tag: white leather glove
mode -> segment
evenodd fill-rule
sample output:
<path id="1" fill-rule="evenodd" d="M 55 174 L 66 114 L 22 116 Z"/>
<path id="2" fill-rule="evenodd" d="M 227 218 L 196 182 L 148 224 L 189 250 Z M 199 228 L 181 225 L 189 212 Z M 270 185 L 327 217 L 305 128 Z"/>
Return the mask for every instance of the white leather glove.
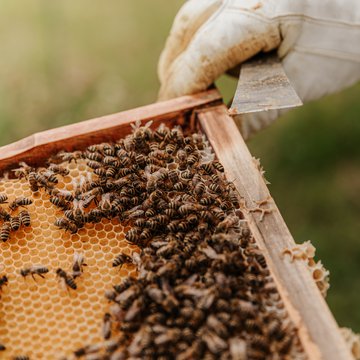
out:
<path id="1" fill-rule="evenodd" d="M 219 76 L 261 51 L 277 50 L 289 79 L 303 102 L 317 99 L 327 94 L 336 92 L 360 80 L 360 0 L 188 0 L 176 17 L 159 62 L 158 71 L 161 84 L 159 99 L 166 99 L 205 90 Z M 246 137 L 271 123 L 280 114 L 277 110 L 243 116 L 241 126 L 242 134 Z"/>

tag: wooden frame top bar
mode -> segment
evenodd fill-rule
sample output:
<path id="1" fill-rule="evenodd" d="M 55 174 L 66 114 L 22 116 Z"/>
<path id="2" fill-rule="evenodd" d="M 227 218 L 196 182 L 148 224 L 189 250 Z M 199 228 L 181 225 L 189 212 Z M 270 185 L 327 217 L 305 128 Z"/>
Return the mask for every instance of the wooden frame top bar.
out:
<path id="1" fill-rule="evenodd" d="M 143 122 L 154 120 L 153 126 L 157 126 L 159 122 L 172 120 L 169 122 L 181 124 L 185 122 L 185 116 L 198 108 L 216 104 L 221 102 L 222 98 L 219 92 L 215 88 L 195 95 L 181 97 L 171 100 L 157 103 L 81 122 L 41 132 L 35 134 L 6 146 L 0 147 L 0 173 L 14 166 L 20 161 L 25 161 L 32 165 L 38 165 L 52 154 L 61 150 L 68 151 L 72 151 L 76 149 L 82 149 L 91 144 L 118 139 L 128 134 L 131 130 L 130 123 L 139 120 Z"/>

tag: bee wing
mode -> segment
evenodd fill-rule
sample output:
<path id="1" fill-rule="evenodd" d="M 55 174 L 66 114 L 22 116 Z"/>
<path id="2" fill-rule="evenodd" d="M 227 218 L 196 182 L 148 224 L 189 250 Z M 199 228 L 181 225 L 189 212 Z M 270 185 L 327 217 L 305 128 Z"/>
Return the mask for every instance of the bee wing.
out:
<path id="1" fill-rule="evenodd" d="M 152 125 L 153 121 L 154 120 L 151 120 L 147 122 L 144 126 L 146 128 L 148 128 Z"/>

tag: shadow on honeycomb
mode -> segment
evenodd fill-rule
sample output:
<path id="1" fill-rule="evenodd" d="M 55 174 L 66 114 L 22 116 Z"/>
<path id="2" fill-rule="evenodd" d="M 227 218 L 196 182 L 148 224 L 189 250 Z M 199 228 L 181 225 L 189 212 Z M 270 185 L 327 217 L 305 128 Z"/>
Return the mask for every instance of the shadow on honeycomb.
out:
<path id="1" fill-rule="evenodd" d="M 6 193 L 9 202 L 23 196 L 32 199 L 33 203 L 27 207 L 31 217 L 31 226 L 12 232 L 8 241 L 1 244 L 0 259 L 0 275 L 8 275 L 8 285 L 2 287 L 0 306 L 0 343 L 5 345 L 7 350 L 1 353 L 1 359 L 10 359 L 15 356 L 27 355 L 32 359 L 58 359 L 69 354 L 86 343 L 96 343 L 102 340 L 101 327 L 104 313 L 108 310 L 109 304 L 103 294 L 113 284 L 121 282 L 121 278 L 131 275 L 135 276 L 135 266 L 126 264 L 121 269 L 112 267 L 112 260 L 120 253 L 131 254 L 136 247 L 125 241 L 125 228 L 115 219 L 110 221 L 105 219 L 96 224 L 88 224 L 74 235 L 57 228 L 54 224 L 56 218 L 61 217 L 62 211 L 49 201 L 49 195 L 42 189 L 35 193 L 30 190 L 28 180 L 17 180 L 0 181 L 0 193 Z M 63 288 L 56 277 L 55 271 L 59 266 L 65 270 L 71 270 L 74 253 L 82 253 L 88 266 L 84 267 L 84 272 L 77 280 L 77 290 L 67 290 Z M 76 163 L 65 163 L 61 165 L 70 170 L 69 176 L 60 177 L 57 187 L 73 191 L 73 184 L 88 173 L 84 161 Z M 50 268 L 44 279 L 35 275 L 36 281 L 30 276 L 23 278 L 20 274 L 20 270 L 31 265 L 42 265 Z"/>

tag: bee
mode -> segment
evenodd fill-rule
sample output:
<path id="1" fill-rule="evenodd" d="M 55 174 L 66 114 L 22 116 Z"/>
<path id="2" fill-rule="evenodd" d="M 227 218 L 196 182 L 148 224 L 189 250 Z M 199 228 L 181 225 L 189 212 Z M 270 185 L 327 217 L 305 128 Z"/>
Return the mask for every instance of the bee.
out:
<path id="1" fill-rule="evenodd" d="M 38 191 L 39 188 L 37 180 L 36 173 L 34 172 L 30 172 L 28 176 L 28 179 L 31 191 L 35 192 Z"/>
<path id="2" fill-rule="evenodd" d="M 63 167 L 56 164 L 50 164 L 48 168 L 48 170 L 54 173 L 54 174 L 58 174 L 64 176 L 68 175 L 69 174 L 69 170 Z"/>
<path id="3" fill-rule="evenodd" d="M 0 193 L 0 204 L 6 203 L 8 199 L 8 196 L 6 194 L 2 193 Z"/>
<path id="4" fill-rule="evenodd" d="M 15 177 L 19 179 L 24 178 L 26 178 L 30 172 L 31 170 L 32 172 L 32 167 L 31 167 L 24 162 L 21 162 L 19 163 L 20 167 L 16 169 L 11 170 L 14 172 Z"/>
<path id="5" fill-rule="evenodd" d="M 24 277 L 25 279 L 30 274 L 35 281 L 35 275 L 37 275 L 43 278 L 45 278 L 43 274 L 45 274 L 49 272 L 49 270 L 47 267 L 40 265 L 33 265 L 32 267 L 26 268 L 20 270 L 20 275 Z"/>
<path id="6" fill-rule="evenodd" d="M 33 201 L 31 199 L 23 197 L 19 197 L 21 198 L 17 198 L 9 205 L 9 209 L 13 211 L 17 209 L 20 206 L 26 206 L 32 204 Z"/>
<path id="7" fill-rule="evenodd" d="M 80 358 L 87 355 L 96 353 L 100 351 L 102 347 L 102 344 L 96 344 L 92 345 L 89 345 L 78 349 L 74 352 L 74 356 L 77 358 Z"/>
<path id="8" fill-rule="evenodd" d="M 0 344 L 0 351 L 5 351 L 6 350 L 6 346 L 2 344 Z"/>
<path id="9" fill-rule="evenodd" d="M 49 200 L 52 204 L 64 210 L 68 210 L 70 206 L 69 202 L 66 201 L 66 200 L 56 196 L 51 196 Z"/>
<path id="10" fill-rule="evenodd" d="M 194 164 L 198 162 L 199 158 L 197 154 L 193 153 L 189 155 L 186 161 L 189 166 L 193 166 Z"/>
<path id="11" fill-rule="evenodd" d="M 10 221 L 11 216 L 10 215 L 6 210 L 1 207 L 0 208 L 0 219 L 4 220 L 5 221 Z"/>
<path id="12" fill-rule="evenodd" d="M 170 242 L 165 245 L 160 247 L 156 252 L 156 255 L 161 257 L 165 257 L 166 258 L 178 252 L 178 250 L 176 242 Z"/>
<path id="13" fill-rule="evenodd" d="M 64 229 L 65 231 L 69 231 L 73 234 L 75 234 L 78 230 L 78 226 L 74 223 L 65 218 L 58 218 L 55 222 L 55 226 L 59 227 L 60 229 Z"/>
<path id="14" fill-rule="evenodd" d="M 67 162 L 71 163 L 73 161 L 76 163 L 78 159 L 82 158 L 83 156 L 81 151 L 68 152 L 62 151 L 49 160 L 55 162 L 53 163 L 62 162 Z"/>
<path id="15" fill-rule="evenodd" d="M 90 152 L 97 152 L 102 150 L 102 149 L 101 145 L 91 145 L 87 147 L 87 151 Z"/>
<path id="16" fill-rule="evenodd" d="M 211 353 L 215 355 L 219 354 L 226 349 L 227 349 L 228 345 L 226 341 L 213 332 L 209 331 L 208 331 L 202 335 L 202 339 L 206 344 Z"/>
<path id="17" fill-rule="evenodd" d="M 192 145 L 188 144 L 184 147 L 185 152 L 189 154 L 194 152 L 194 147 Z"/>
<path id="18" fill-rule="evenodd" d="M 51 195 L 53 196 L 57 196 L 55 197 L 61 198 L 67 201 L 72 201 L 74 200 L 74 196 L 71 191 L 60 189 L 54 188 L 53 190 L 52 188 Z"/>
<path id="19" fill-rule="evenodd" d="M 210 184 L 208 188 L 210 188 L 208 189 L 215 193 L 220 194 L 222 193 L 222 190 L 220 186 L 216 183 L 211 183 L 213 184 Z"/>
<path id="20" fill-rule="evenodd" d="M 58 182 L 58 180 L 54 173 L 51 171 L 48 170 L 46 171 L 41 172 L 41 175 L 45 177 L 48 183 L 49 182 L 55 184 L 59 183 Z"/>
<path id="21" fill-rule="evenodd" d="M 111 329 L 112 325 L 111 316 L 109 313 L 105 313 L 103 320 L 103 327 L 102 331 L 103 333 L 103 337 L 106 341 L 107 340 L 111 337 Z"/>
<path id="22" fill-rule="evenodd" d="M 173 187 L 175 191 L 183 191 L 187 188 L 186 184 L 185 184 L 182 182 L 178 182 L 176 183 L 175 183 Z"/>
<path id="23" fill-rule="evenodd" d="M 126 254 L 122 253 L 124 254 L 119 254 L 114 260 L 112 264 L 113 268 L 114 267 L 120 266 L 120 270 L 124 264 L 129 264 L 133 263 L 133 261 L 131 257 Z"/>
<path id="24" fill-rule="evenodd" d="M 194 189 L 194 193 L 199 196 L 201 196 L 204 192 L 206 187 L 204 182 L 200 181 L 195 185 Z"/>
<path id="25" fill-rule="evenodd" d="M 112 145 L 108 143 L 104 143 L 106 144 L 103 144 L 103 151 L 106 155 L 110 156 L 114 156 L 115 154 L 115 147 Z"/>
<path id="26" fill-rule="evenodd" d="M 0 239 L 4 242 L 5 242 L 9 239 L 10 235 L 11 227 L 10 222 L 4 222 L 2 226 L 0 232 Z"/>
<path id="27" fill-rule="evenodd" d="M 22 210 L 19 214 L 18 216 L 21 223 L 23 225 L 27 227 L 31 225 L 30 215 L 28 211 L 26 210 Z"/>
<path id="28" fill-rule="evenodd" d="M 193 173 L 189 170 L 184 170 L 186 171 L 182 171 L 180 174 L 180 177 L 185 180 L 188 180 L 192 178 L 193 177 Z"/>
<path id="29" fill-rule="evenodd" d="M 176 343 L 180 338 L 181 334 L 181 330 L 176 328 L 167 328 L 167 330 L 162 333 L 155 338 L 154 343 L 157 345 L 164 345 L 172 342 Z"/>
<path id="30" fill-rule="evenodd" d="M 67 287 L 72 289 L 75 290 L 77 289 L 77 286 L 72 276 L 68 275 L 63 269 L 59 268 L 56 271 L 56 275 L 61 279 L 62 279 L 64 283 Z"/>
<path id="31" fill-rule="evenodd" d="M 102 155 L 98 152 L 86 152 L 85 155 L 86 158 L 93 161 L 102 162 L 103 158 L 104 158 L 103 155 Z"/>
<path id="32" fill-rule="evenodd" d="M 2 275 L 4 276 L 0 277 L 0 292 L 2 289 L 2 287 L 7 285 L 8 283 L 8 279 L 6 275 Z"/>
<path id="33" fill-rule="evenodd" d="M 198 206 L 197 205 L 188 203 L 188 204 L 181 205 L 178 210 L 179 214 L 183 216 L 190 214 L 190 213 L 195 211 L 200 210 L 203 208 Z"/>
<path id="34" fill-rule="evenodd" d="M 216 230 L 218 232 L 223 232 L 233 228 L 237 228 L 239 224 L 239 218 L 235 215 L 229 215 L 217 225 Z"/>
<path id="35" fill-rule="evenodd" d="M 87 163 L 87 166 L 94 170 L 98 169 L 102 167 L 102 164 L 100 162 L 96 161 L 89 160 Z"/>
<path id="36" fill-rule="evenodd" d="M 80 276 L 83 272 L 83 266 L 87 266 L 87 264 L 83 262 L 85 261 L 84 256 L 83 254 L 75 253 L 74 256 L 73 264 L 72 269 L 72 277 L 75 279 Z"/>
<path id="37" fill-rule="evenodd" d="M 17 356 L 12 359 L 14 360 L 30 360 L 29 356 L 23 355 L 19 356 Z"/>
<path id="38" fill-rule="evenodd" d="M 212 162 L 207 162 L 202 164 L 201 163 L 200 167 L 206 174 L 210 175 L 212 174 L 214 169 L 213 166 Z"/>
<path id="39" fill-rule="evenodd" d="M 177 170 L 173 169 L 168 171 L 168 177 L 172 183 L 176 183 L 178 180 L 178 174 Z"/>
<path id="40" fill-rule="evenodd" d="M 213 167 L 220 172 L 224 172 L 224 168 L 222 164 L 219 161 L 215 160 L 212 163 Z"/>
<path id="41" fill-rule="evenodd" d="M 13 216 L 15 217 L 11 217 L 10 222 L 10 226 L 12 231 L 15 231 L 19 229 L 21 224 L 21 222 L 19 216 Z"/>

